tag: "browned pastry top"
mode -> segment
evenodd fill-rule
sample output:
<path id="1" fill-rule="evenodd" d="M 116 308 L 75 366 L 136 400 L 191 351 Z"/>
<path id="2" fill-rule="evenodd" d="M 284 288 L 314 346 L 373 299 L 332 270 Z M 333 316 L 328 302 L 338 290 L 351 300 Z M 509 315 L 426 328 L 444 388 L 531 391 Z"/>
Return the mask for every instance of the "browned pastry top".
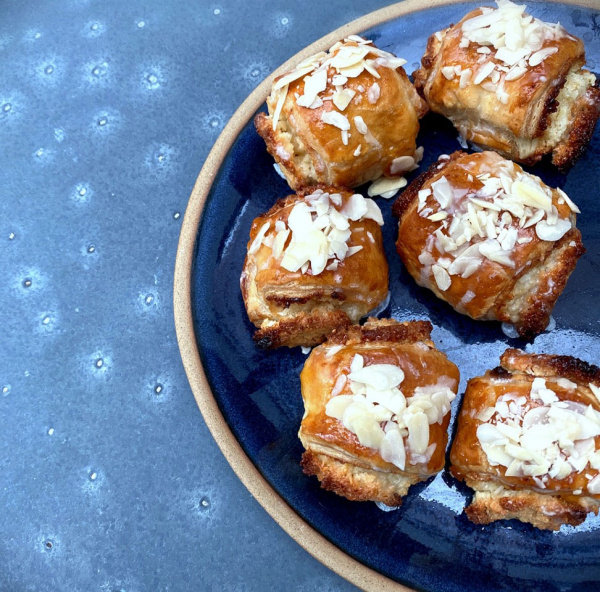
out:
<path id="1" fill-rule="evenodd" d="M 588 466 L 582 471 L 574 471 L 562 479 L 549 477 L 544 480 L 544 487 L 540 487 L 540 481 L 530 476 L 506 476 L 506 466 L 491 464 L 477 437 L 477 429 L 483 422 L 477 415 L 494 406 L 499 398 L 507 394 L 526 398 L 528 407 L 532 409 L 543 406 L 542 400 L 531 398 L 530 393 L 535 378 L 544 378 L 549 389 L 553 391 L 561 402 L 574 402 L 600 411 L 600 402 L 591 389 L 590 384 L 600 385 L 600 368 L 568 356 L 528 354 L 511 348 L 501 356 L 501 366 L 469 381 L 459 418 L 457 432 L 451 451 L 451 472 L 458 478 L 474 482 L 488 481 L 515 490 L 528 489 L 542 494 L 556 495 L 577 500 L 581 495 L 600 500 L 600 494 L 589 493 L 585 487 L 600 472 Z M 600 435 L 594 439 L 596 449 L 600 449 Z"/>
<path id="2" fill-rule="evenodd" d="M 312 300 L 317 301 L 328 298 L 343 301 L 348 299 L 364 302 L 367 307 L 365 313 L 386 297 L 388 288 L 388 267 L 383 251 L 382 236 L 379 224 L 370 218 L 350 222 L 351 236 L 347 243 L 349 247 L 363 247 L 361 250 L 341 261 L 335 271 L 326 269 L 314 276 L 310 268 L 304 273 L 300 270 L 294 272 L 284 268 L 272 259 L 272 249 L 263 244 L 256 253 L 247 257 L 241 283 L 245 300 L 249 295 L 249 283 L 248 265 L 252 265 L 254 272 L 253 280 L 267 302 L 275 308 L 286 308 L 294 304 L 305 304 Z M 252 225 L 248 247 L 252 244 L 260 229 L 267 221 L 271 221 L 270 232 L 274 231 L 277 220 L 286 223 L 293 206 L 318 188 L 310 188 L 280 200 L 266 213 L 256 218 Z M 341 210 L 354 193 L 341 188 L 318 186 L 326 192 L 339 194 L 342 198 L 342 205 L 334 208 Z M 252 322 L 256 322 L 264 319 L 251 317 Z M 286 245 L 291 241 L 291 235 L 287 240 Z"/>
<path id="3" fill-rule="evenodd" d="M 569 70 L 575 65 L 582 66 L 585 61 L 584 45 L 581 40 L 566 33 L 555 39 L 546 39 L 541 49 L 556 47 L 559 51 L 547 57 L 538 65 L 528 67 L 526 73 L 518 79 L 505 81 L 506 103 L 502 103 L 495 93 L 487 91 L 478 85 L 473 84 L 474 74 L 470 82 L 460 88 L 460 75 L 448 80 L 442 73 L 441 68 L 448 65 L 460 65 L 463 70 L 470 69 L 475 73 L 482 63 L 491 57 L 487 54 L 478 53 L 479 45 L 471 42 L 467 47 L 460 47 L 463 35 L 462 26 L 464 22 L 482 13 L 482 9 L 475 9 L 466 15 L 456 24 L 447 29 L 440 35 L 432 35 L 429 40 L 422 68 L 414 72 L 415 86 L 426 97 L 429 104 L 444 114 L 460 109 L 488 123 L 491 128 L 508 129 L 517 137 L 534 138 L 540 136 L 546 128 L 548 117 L 556 108 L 554 101 Z M 492 134 L 486 140 L 488 146 L 502 150 L 508 149 L 500 142 L 497 147 L 488 143 Z M 547 96 L 550 87 L 553 91 Z"/>
<path id="4" fill-rule="evenodd" d="M 516 233 L 516 242 L 510 248 L 510 265 L 484 257 L 476 271 L 464 277 L 462 273 L 452 273 L 450 285 L 444 290 L 431 271 L 441 258 L 453 262 L 457 251 L 441 252 L 436 233 L 441 232 L 447 235 L 457 211 L 465 210 L 471 195 L 483 188 L 486 175 L 496 176 L 502 174 L 516 180 L 523 171 L 519 165 L 506 160 L 496 153 L 487 151 L 473 154 L 456 152 L 449 157 L 442 157 L 408 187 L 394 204 L 393 211 L 400 218 L 397 249 L 406 267 L 419 284 L 428 287 L 457 310 L 476 319 L 506 321 L 514 324 L 525 337 L 544 330 L 553 306 L 583 250 L 579 231 L 575 227 L 575 216 L 563 193 L 551 189 L 551 200 L 558 218 L 570 221 L 571 227 L 558 241 L 540 240 L 535 225 L 523 225 L 518 217 L 512 216 L 510 226 Z M 443 209 L 432 194 L 432 185 L 445 178 L 454 190 L 445 221 L 428 219 Z M 489 239 L 482 222 L 483 236 L 474 235 L 466 244 L 481 243 Z M 420 203 L 419 193 L 428 191 L 430 195 Z M 426 265 L 422 256 L 429 257 L 430 263 Z M 548 187 L 540 183 L 539 187 L 546 191 Z"/>
<path id="5" fill-rule="evenodd" d="M 399 174 L 391 170 L 393 160 L 400 156 L 413 156 L 416 148 L 415 140 L 419 129 L 418 119 L 428 111 L 426 104 L 416 92 L 402 67 L 384 67 L 377 63 L 382 53 L 372 45 L 365 46 L 368 52 L 363 59 L 371 65 L 357 75 L 350 76 L 340 85 L 339 71 L 332 66 L 327 66 L 327 85 L 318 96 L 324 98 L 319 106 L 313 107 L 298 104 L 298 98 L 303 96 L 307 78 L 313 75 L 314 71 L 290 82 L 275 126 L 274 120 L 282 90 L 274 90 L 267 101 L 269 115 L 259 113 L 255 120 L 258 133 L 264 138 L 269 151 L 280 165 L 292 189 L 323 183 L 353 187 L 380 176 Z M 332 99 L 341 87 L 352 95 L 350 102 L 341 110 Z M 349 126 L 343 135 L 341 128 L 322 119 L 332 112 Z M 336 56 L 342 47 L 360 47 L 356 41 L 346 39 L 340 46 L 331 50 L 329 56 Z M 290 77 L 289 73 L 275 80 L 274 85 L 283 77 Z"/>
<path id="6" fill-rule="evenodd" d="M 393 464 L 383 460 L 377 450 L 361 445 L 356 435 L 350 431 L 338 420 L 326 414 L 325 408 L 340 374 L 349 374 L 351 361 L 357 353 L 364 357 L 365 367 L 374 364 L 392 364 L 403 369 L 405 376 L 400 388 L 406 397 L 410 397 L 418 386 L 436 385 L 441 381 L 456 392 L 459 379 L 458 369 L 429 340 L 431 325 L 427 322 L 415 322 L 401 323 L 391 320 L 370 319 L 363 327 L 354 326 L 333 334 L 330 340 L 312 351 L 301 374 L 302 392 L 306 410 L 299 434 L 305 445 L 317 443 L 329 450 L 336 450 L 338 455 L 359 466 L 385 471 L 400 473 L 400 469 Z M 406 467 L 404 472 L 428 475 L 438 472 L 443 468 L 448 425 L 450 417 L 449 412 L 442 423 L 435 423 L 429 426 L 429 443 L 436 443 L 435 451 L 426 465 L 410 463 L 411 456 L 410 447 L 406 447 Z M 338 394 L 351 394 L 348 383 Z"/>

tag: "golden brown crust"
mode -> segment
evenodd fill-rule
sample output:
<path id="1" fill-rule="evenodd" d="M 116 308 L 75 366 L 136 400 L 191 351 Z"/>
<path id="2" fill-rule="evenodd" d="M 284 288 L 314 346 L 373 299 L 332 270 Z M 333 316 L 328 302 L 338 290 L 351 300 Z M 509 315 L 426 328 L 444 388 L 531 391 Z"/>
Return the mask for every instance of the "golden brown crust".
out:
<path id="1" fill-rule="evenodd" d="M 503 322 L 513 323 L 520 336 L 527 339 L 531 339 L 543 331 L 548 325 L 552 311 L 570 276 L 574 270 L 579 259 L 585 252 L 581 239 L 581 234 L 578 229 L 574 228 L 561 239 L 555 243 L 553 248 L 545 259 L 540 260 L 516 280 L 512 289 L 503 296 L 502 303 L 498 303 L 496 315 L 497 319 Z M 535 277 L 535 289 L 531 291 L 530 284 L 531 277 Z"/>
<path id="2" fill-rule="evenodd" d="M 265 141 L 267 149 L 278 164 L 293 190 L 322 183 L 347 187 L 354 187 L 382 176 L 394 176 L 391 171 L 392 160 L 401 156 L 413 156 L 416 149 L 416 138 L 419 128 L 418 120 L 428 111 L 427 104 L 416 92 L 402 67 L 395 68 L 377 67 L 379 79 L 366 70 L 346 83 L 344 87 L 356 93 L 343 113 L 350 124 L 350 135 L 347 144 L 343 144 L 340 129 L 321 120 L 323 113 L 338 111 L 331 100 L 324 101 L 322 106 L 313 109 L 297 105 L 295 95 L 304 93 L 304 78 L 291 82 L 275 129 L 273 129 L 273 116 L 279 94 L 273 93 L 267 101 L 268 114 L 260 113 L 254 118 L 257 131 Z M 369 141 L 356 129 L 355 117 L 362 117 L 374 141 Z M 322 96 L 330 96 L 336 91 L 331 79 L 337 72 L 330 67 L 328 71 L 328 84 Z M 374 104 L 367 99 L 368 91 L 375 82 L 380 88 L 380 96 Z M 377 54 L 368 54 L 366 58 L 375 59 Z"/>
<path id="3" fill-rule="evenodd" d="M 418 476 L 402 475 L 394 473 L 384 473 L 339 461 L 327 455 L 315 453 L 311 450 L 307 450 L 302 456 L 301 465 L 304 473 L 309 476 L 316 476 L 321 483 L 321 487 L 353 501 L 377 501 L 396 508 L 402 504 L 402 498 L 407 492 L 410 486 L 419 481 Z"/>
<path id="4" fill-rule="evenodd" d="M 600 410 L 600 403 L 589 387 L 590 382 L 600 384 L 600 368 L 569 356 L 530 354 L 510 348 L 501 356 L 501 366 L 469 381 L 458 418 L 458 425 L 450 456 L 450 471 L 457 479 L 462 480 L 476 492 L 472 503 L 466 510 L 468 517 L 476 523 L 485 524 L 495 520 L 515 518 L 543 529 L 557 530 L 563 524 L 579 525 L 590 511 L 597 513 L 600 501 L 600 495 L 592 494 L 586 489 L 588 483 L 599 471 L 588 466 L 581 471 L 572 473 L 561 479 L 546 477 L 542 489 L 539 480 L 526 476 L 507 476 L 505 466 L 491 463 L 483 450 L 477 435 L 477 429 L 484 422 L 477 417 L 488 408 L 494 406 L 500 397 L 507 394 L 526 398 L 528 407 L 535 408 L 542 403 L 531 398 L 530 393 L 534 378 L 543 378 L 560 401 L 568 401 Z M 600 437 L 595 437 L 596 450 L 600 447 Z M 564 378 L 573 384 L 565 383 Z"/>
<path id="5" fill-rule="evenodd" d="M 290 318 L 284 318 L 271 324 L 265 323 L 255 332 L 253 339 L 256 345 L 262 349 L 272 349 L 284 346 L 291 347 L 301 346 L 310 347 L 323 342 L 332 331 L 341 330 L 350 326 L 351 322 L 346 313 L 341 310 L 317 310 L 306 313 L 300 313 Z"/>
<path id="6" fill-rule="evenodd" d="M 571 356 L 543 354 L 530 354 L 517 349 L 507 349 L 500 358 L 502 368 L 509 372 L 519 372 L 541 377 L 563 377 L 576 383 L 584 385 L 591 383 L 600 385 L 600 367 Z"/>
<path id="7" fill-rule="evenodd" d="M 465 513 L 471 521 L 477 524 L 488 524 L 497 520 L 517 519 L 523 522 L 527 522 L 540 529 L 557 531 L 563 524 L 576 526 L 584 522 L 589 512 L 598 513 L 598 502 L 573 497 L 569 498 L 562 498 L 545 495 L 532 491 L 513 491 L 502 489 L 497 493 L 476 491 L 472 503 L 465 509 Z M 474 489 L 478 486 L 477 482 L 467 481 L 468 485 Z"/>
<path id="8" fill-rule="evenodd" d="M 249 318 L 259 329 L 254 337 L 258 346 L 266 348 L 304 346 L 312 346 L 322 342 L 333 329 L 344 327 L 357 321 L 384 301 L 388 293 L 388 266 L 383 247 L 381 228 L 373 219 L 350 221 L 351 236 L 347 246 L 362 246 L 361 250 L 340 262 L 336 270 L 324 270 L 314 277 L 310 269 L 305 273 L 286 270 L 273 258 L 271 249 L 263 244 L 256 252 L 247 254 L 240 280 L 241 291 Z M 264 214 L 253 221 L 248 244 L 249 249 L 261 228 L 268 220 L 271 224 L 269 232 L 274 232 L 277 221 L 286 223 L 293 206 L 318 189 L 327 193 L 340 195 L 342 205 L 336 208 L 341 210 L 354 193 L 341 188 L 321 185 L 314 188 L 303 190 L 279 200 Z"/>
<path id="9" fill-rule="evenodd" d="M 456 393 L 459 380 L 459 371 L 429 340 L 431 325 L 427 322 L 412 322 L 400 323 L 392 319 L 369 319 L 364 327 L 354 326 L 335 331 L 327 342 L 313 350 L 307 360 L 301 374 L 302 394 L 306 411 L 298 434 L 307 452 L 303 464 L 306 473 L 317 475 L 323 482 L 323 486 L 351 499 L 371 499 L 391 505 L 399 505 L 399 498 L 406 493 L 409 485 L 428 478 L 443 469 L 450 412 L 445 415 L 443 422 L 429 425 L 429 445 L 436 443 L 435 449 L 427 462 L 412 456 L 410 448 L 406 448 L 407 461 L 404 470 L 383 459 L 377 449 L 363 446 L 355 435 L 338 420 L 326 414 L 325 409 L 339 376 L 349 372 L 350 364 L 356 353 L 362 355 L 366 366 L 373 364 L 393 364 L 403 369 L 405 376 L 401 386 L 402 392 L 408 399 L 417 388 L 443 383 Z"/>
<path id="10" fill-rule="evenodd" d="M 597 80 L 594 87 L 589 88 L 585 96 L 581 97 L 573 107 L 573 120 L 566 139 L 553 149 L 552 156 L 552 163 L 563 171 L 567 170 L 583 155 L 593 135 L 596 124 L 599 118 L 600 110 L 600 80 Z"/>
<path id="11" fill-rule="evenodd" d="M 410 185 L 398 196 L 392 207 L 392 214 L 400 219 L 412 203 L 418 199 L 418 192 L 435 177 L 437 178 L 448 165 L 457 160 L 466 153 L 460 151 L 456 151 L 446 158 L 438 157 L 438 161 L 431 164 L 429 168 L 412 181 Z"/>
<path id="12" fill-rule="evenodd" d="M 391 319 L 382 319 L 370 318 L 363 326 L 349 325 L 343 328 L 337 329 L 331 334 L 328 340 L 328 344 L 341 345 L 351 345 L 374 342 L 401 343 L 416 343 L 421 341 L 430 343 L 429 339 L 433 327 L 429 321 L 413 321 L 409 323 L 399 323 Z"/>
<path id="13" fill-rule="evenodd" d="M 443 176 L 455 187 L 465 189 L 478 189 L 483 183 L 477 179 L 477 173 L 496 171 L 508 163 L 500 156 L 492 151 L 468 155 L 462 152 L 455 152 L 450 156 L 433 164 L 402 193 L 393 207 L 394 214 L 399 217 L 399 228 L 397 250 L 408 271 L 419 284 L 432 290 L 438 298 L 446 301 L 458 311 L 477 320 L 496 320 L 513 324 L 522 337 L 531 338 L 546 328 L 552 311 L 579 259 L 585 251 L 581 241 L 581 234 L 575 226 L 575 217 L 557 190 L 553 190 L 553 202 L 560 216 L 571 220 L 572 227 L 559 241 L 541 241 L 533 229 L 518 228 L 519 236 L 531 241 L 513 246 L 511 257 L 516 264 L 513 268 L 486 259 L 471 277 L 453 276 L 451 286 L 445 291 L 440 290 L 429 267 L 420 262 L 420 258 L 425 251 L 430 251 L 434 259 L 442 256 L 430 241 L 441 224 L 420 215 L 418 208 L 418 192 L 429 187 Z M 523 171 L 518 165 L 513 165 L 515 174 Z"/>
<path id="14" fill-rule="evenodd" d="M 553 153 L 553 163 L 563 169 L 570 167 L 580 155 L 589 141 L 599 115 L 600 98 L 590 88 L 585 99 L 560 94 L 569 77 L 581 73 L 585 60 L 584 46 L 580 39 L 566 34 L 557 40 L 546 40 L 544 47 L 558 46 L 558 52 L 550 56 L 516 80 L 503 83 L 508 96 L 506 103 L 502 102 L 493 90 L 486 90 L 483 86 L 470 83 L 461 88 L 459 84 L 459 75 L 449 81 L 442 73 L 442 67 L 460 65 L 463 70 L 470 69 L 476 73 L 483 58 L 477 51 L 477 44 L 472 43 L 467 47 L 460 47 L 463 22 L 482 13 L 479 8 L 467 14 L 459 23 L 430 36 L 420 68 L 413 73 L 416 89 L 427 101 L 431 110 L 448 117 L 467 139 L 483 147 L 492 149 L 512 159 L 530 165 L 540 160 L 544 154 Z M 560 116 L 570 118 L 570 124 L 558 138 L 550 128 L 553 121 L 558 118 L 559 94 L 568 104 L 568 112 Z M 583 133 L 574 134 L 571 126 L 580 128 Z"/>

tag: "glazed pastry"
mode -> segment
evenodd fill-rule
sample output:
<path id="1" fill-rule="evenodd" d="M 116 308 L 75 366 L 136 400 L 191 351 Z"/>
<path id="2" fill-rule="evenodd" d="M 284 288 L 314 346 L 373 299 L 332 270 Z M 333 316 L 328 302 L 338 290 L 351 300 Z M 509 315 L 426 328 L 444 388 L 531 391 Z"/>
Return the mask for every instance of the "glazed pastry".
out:
<path id="1" fill-rule="evenodd" d="M 249 318 L 259 329 L 253 338 L 260 347 L 271 348 L 282 346 L 311 346 L 322 342 L 333 329 L 355 323 L 385 300 L 388 294 L 388 267 L 382 243 L 381 226 L 383 222 L 381 211 L 374 201 L 343 189 L 322 186 L 305 190 L 279 201 L 265 214 L 254 220 L 241 280 L 241 288 Z"/>
<path id="2" fill-rule="evenodd" d="M 351 500 L 381 502 L 389 506 L 399 506 L 411 485 L 429 478 L 443 469 L 451 402 L 455 397 L 459 380 L 459 370 L 434 345 L 430 339 L 432 327 L 429 322 L 420 321 L 400 323 L 393 320 L 370 319 L 364 326 L 355 326 L 335 331 L 326 343 L 314 349 L 307 360 L 301 374 L 301 386 L 305 409 L 299 436 L 306 450 L 301 460 L 305 474 L 317 476 L 323 487 Z"/>
<path id="3" fill-rule="evenodd" d="M 469 381 L 458 420 L 458 426 L 450 457 L 452 474 L 476 491 L 473 500 L 466 510 L 467 516 L 475 523 L 486 524 L 496 520 L 515 518 L 543 529 L 558 530 L 562 524 L 578 525 L 584 521 L 588 512 L 597 513 L 600 499 L 600 368 L 568 356 L 537 355 L 509 349 L 501 356 L 501 366 Z"/>
<path id="4" fill-rule="evenodd" d="M 579 230 L 575 227 L 577 207 L 562 190 L 549 188 L 537 177 L 524 172 L 520 166 L 492 152 L 469 154 L 457 152 L 450 156 L 444 155 L 406 189 L 394 205 L 393 211 L 400 218 L 397 249 L 406 268 L 419 284 L 430 289 L 459 312 L 478 320 L 496 320 L 512 324 L 522 337 L 530 338 L 544 330 L 548 324 L 552 310 L 579 258 L 584 251 Z"/>
<path id="5" fill-rule="evenodd" d="M 585 51 L 581 40 L 569 34 L 558 24 L 545 23 L 523 12 L 524 7 L 504 0 L 497 0 L 498 8 L 483 7 L 470 12 L 459 23 L 430 36 L 421 68 L 414 72 L 415 86 L 429 104 L 431 110 L 449 118 L 464 138 L 484 147 L 493 149 L 512 159 L 529 164 L 537 162 L 545 154 L 552 153 L 552 162 L 561 169 L 569 168 L 586 148 L 600 113 L 600 91 L 595 75 L 581 67 L 585 65 Z"/>
<path id="6" fill-rule="evenodd" d="M 402 67 L 406 61 L 376 48 L 372 43 L 357 36 L 352 36 L 332 46 L 328 53 L 322 52 L 303 61 L 293 70 L 275 80 L 271 94 L 267 100 L 268 114 L 260 113 L 255 117 L 255 125 L 292 189 L 321 184 L 354 187 L 382 176 L 395 177 L 415 167 L 422 154 L 416 147 L 416 138 L 419 128 L 418 120 L 427 110 L 425 102 L 419 97 Z M 399 187 L 402 181 L 398 178 L 394 187 Z"/>

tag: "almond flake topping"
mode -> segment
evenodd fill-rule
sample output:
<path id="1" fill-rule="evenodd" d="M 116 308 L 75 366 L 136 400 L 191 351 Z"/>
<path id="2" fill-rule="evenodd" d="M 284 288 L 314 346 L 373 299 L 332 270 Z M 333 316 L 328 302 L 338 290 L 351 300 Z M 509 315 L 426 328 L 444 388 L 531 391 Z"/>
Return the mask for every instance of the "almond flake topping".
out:
<path id="1" fill-rule="evenodd" d="M 436 448 L 436 443 L 429 444 L 430 433 L 429 426 L 442 421 L 450 411 L 450 405 L 456 395 L 448 386 L 449 382 L 443 379 L 434 385 L 416 388 L 412 396 L 407 397 L 399 388 L 405 377 L 401 368 L 391 364 L 375 364 L 365 365 L 363 355 L 355 354 L 352 360 L 349 373 L 340 375 L 335 383 L 325 410 L 328 416 L 337 419 L 350 431 L 356 435 L 361 445 L 378 450 L 383 459 L 404 470 L 407 462 L 406 449 L 410 451 L 410 465 L 427 464 Z"/>
<path id="2" fill-rule="evenodd" d="M 378 68 L 396 69 L 406 64 L 405 60 L 372 46 L 372 41 L 364 39 L 356 35 L 352 35 L 333 45 L 328 52 L 321 52 L 304 60 L 293 70 L 278 78 L 273 85 L 271 99 L 277 99 L 272 118 L 272 127 L 276 129 L 288 93 L 289 85 L 303 77 L 304 81 L 303 94 L 294 93 L 297 105 L 309 109 L 317 109 L 329 102 L 338 110 L 325 111 L 321 115 L 321 120 L 340 129 L 342 144 L 349 145 L 351 124 L 343 114 L 352 101 L 359 103 L 365 94 L 368 102 L 373 105 L 380 99 L 381 88 L 376 80 L 381 78 Z M 380 144 L 368 130 L 361 117 L 355 117 L 355 124 L 358 130 L 372 146 L 379 148 Z M 352 88 L 347 88 L 348 81 L 360 76 L 364 72 L 368 72 L 375 80 L 366 90 L 362 83 Z M 329 94 L 325 96 L 329 83 L 335 87 L 335 91 L 329 86 Z M 356 122 L 357 118 L 362 121 L 362 125 Z"/>
<path id="3" fill-rule="evenodd" d="M 322 113 L 321 120 L 325 123 L 337 127 L 343 131 L 348 131 L 350 128 L 350 124 L 346 116 L 336 111 L 327 111 Z"/>
<path id="4" fill-rule="evenodd" d="M 370 197 L 379 196 L 389 199 L 395 195 L 398 190 L 406 186 L 408 181 L 403 177 L 381 177 L 371 184 L 368 189 L 368 194 Z"/>
<path id="5" fill-rule="evenodd" d="M 516 246 L 528 244 L 536 237 L 542 241 L 558 241 L 573 227 L 570 218 L 559 217 L 557 208 L 552 203 L 552 190 L 543 184 L 539 178 L 518 170 L 513 162 L 505 161 L 499 164 L 493 176 L 490 172 L 480 174 L 477 178 L 483 185 L 476 190 L 454 187 L 444 175 L 432 183 L 430 187 L 419 191 L 417 209 L 420 216 L 439 224 L 423 252 L 429 255 L 421 260 L 425 277 L 432 277 L 438 289 L 444 292 L 450 287 L 453 275 L 467 278 L 477 271 L 485 259 L 514 269 L 513 251 Z M 574 213 L 579 208 L 560 190 L 559 195 Z M 438 260 L 433 255 L 434 246 L 439 252 Z M 450 264 L 446 265 L 441 262 L 449 257 Z"/>
<path id="6" fill-rule="evenodd" d="M 460 48 L 468 48 L 473 42 L 482 62 L 471 81 L 476 85 L 480 84 L 485 90 L 496 93 L 498 100 L 506 104 L 508 100 L 508 94 L 504 89 L 504 82 L 517 80 L 529 70 L 541 64 L 544 60 L 558 51 L 557 41 L 568 34 L 560 24 L 546 23 L 525 13 L 526 6 L 515 4 L 507 0 L 496 0 L 497 8 L 481 9 L 482 13 L 465 21 L 462 25 L 462 38 L 459 44 Z M 442 68 L 442 74 L 447 78 L 452 80 L 454 76 L 448 68 Z M 465 88 L 467 82 L 461 77 L 460 88 Z"/>
<path id="7" fill-rule="evenodd" d="M 380 86 L 378 83 L 374 83 L 368 90 L 367 92 L 367 96 L 369 103 L 374 104 L 377 102 L 380 96 Z"/>
<path id="8" fill-rule="evenodd" d="M 588 468 L 600 470 L 600 450 L 596 449 L 594 438 L 600 435 L 600 413 L 591 406 L 568 400 L 561 401 L 553 389 L 553 384 L 548 384 L 545 379 L 537 377 L 532 381 L 529 398 L 508 393 L 498 398 L 494 407 L 481 410 L 475 417 L 482 422 L 477 429 L 477 436 L 491 466 L 506 466 L 505 476 L 510 477 L 532 477 L 539 488 L 546 488 L 549 479 L 563 480 L 573 473 L 580 473 Z M 600 493 L 600 480 L 597 475 L 588 482 L 587 489 L 590 494 Z M 559 379 L 555 379 L 556 386 L 560 386 Z"/>
<path id="9" fill-rule="evenodd" d="M 350 222 L 371 219 L 383 226 L 382 213 L 374 201 L 357 194 L 352 195 L 340 210 L 335 208 L 342 205 L 341 194 L 328 194 L 319 189 L 294 205 L 289 214 L 287 224 L 280 220 L 275 223 L 274 232 L 269 233 L 271 222 L 267 221 L 259 230 L 249 249 L 249 254 L 255 254 L 262 244 L 271 249 L 271 255 L 283 268 L 293 272 L 307 273 L 310 267 L 312 275 L 318 275 L 325 269 L 335 271 L 340 262 L 363 249 L 362 245 L 349 246 L 351 235 Z"/>

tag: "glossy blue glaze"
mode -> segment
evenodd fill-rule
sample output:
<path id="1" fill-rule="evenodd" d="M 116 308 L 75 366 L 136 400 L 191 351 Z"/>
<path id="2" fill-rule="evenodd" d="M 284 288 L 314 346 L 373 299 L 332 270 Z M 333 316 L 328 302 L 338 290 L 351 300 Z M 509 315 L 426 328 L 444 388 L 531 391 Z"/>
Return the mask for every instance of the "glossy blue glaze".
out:
<path id="1" fill-rule="evenodd" d="M 316 479 L 304 476 L 298 464 L 303 450 L 296 435 L 303 412 L 298 376 L 305 359 L 299 348 L 265 352 L 255 349 L 252 340 L 253 327 L 247 319 L 238 285 L 252 220 L 290 190 L 276 174 L 263 143 L 249 121 L 227 156 L 211 191 L 198 235 L 193 280 L 194 321 L 201 355 L 216 400 L 239 442 L 263 475 L 302 517 L 343 550 L 366 564 L 396 580 L 421 589 L 445 591 L 478 590 L 579 590 L 584 585 L 600 586 L 600 520 L 590 516 L 580 528 L 563 527 L 559 533 L 544 532 L 513 520 L 482 527 L 471 524 L 462 512 L 470 492 L 447 473 L 412 488 L 401 509 L 386 514 L 371 503 L 353 503 L 321 489 Z M 462 371 L 461 393 L 467 380 L 496 365 L 506 346 L 518 346 L 530 351 L 573 355 L 598 364 L 599 317 L 594 302 L 600 288 L 598 276 L 599 233 L 598 168 L 600 161 L 600 135 L 597 131 L 586 154 L 565 177 L 544 164 L 530 169 L 551 185 L 562 187 L 583 210 L 578 222 L 587 249 L 553 312 L 557 327 L 529 344 L 505 338 L 498 323 L 478 323 L 453 311 L 450 307 L 416 285 L 403 268 L 395 251 L 396 225 L 391 215 L 391 202 L 378 200 L 385 217 L 384 240 L 390 267 L 391 302 L 384 314 L 401 320 L 430 319 L 434 325 L 433 340 Z M 393 21 L 365 33 L 381 47 L 407 59 L 409 72 L 417 66 L 429 33 L 459 19 L 474 3 L 434 9 Z M 558 5 L 532 4 L 531 11 L 542 19 L 562 22 L 568 30 L 585 39 L 590 67 L 600 66 L 600 20 L 597 12 Z M 442 118 L 430 115 L 423 121 L 419 141 L 425 148 L 424 169 L 441 154 L 459 149 L 456 131 Z"/>

